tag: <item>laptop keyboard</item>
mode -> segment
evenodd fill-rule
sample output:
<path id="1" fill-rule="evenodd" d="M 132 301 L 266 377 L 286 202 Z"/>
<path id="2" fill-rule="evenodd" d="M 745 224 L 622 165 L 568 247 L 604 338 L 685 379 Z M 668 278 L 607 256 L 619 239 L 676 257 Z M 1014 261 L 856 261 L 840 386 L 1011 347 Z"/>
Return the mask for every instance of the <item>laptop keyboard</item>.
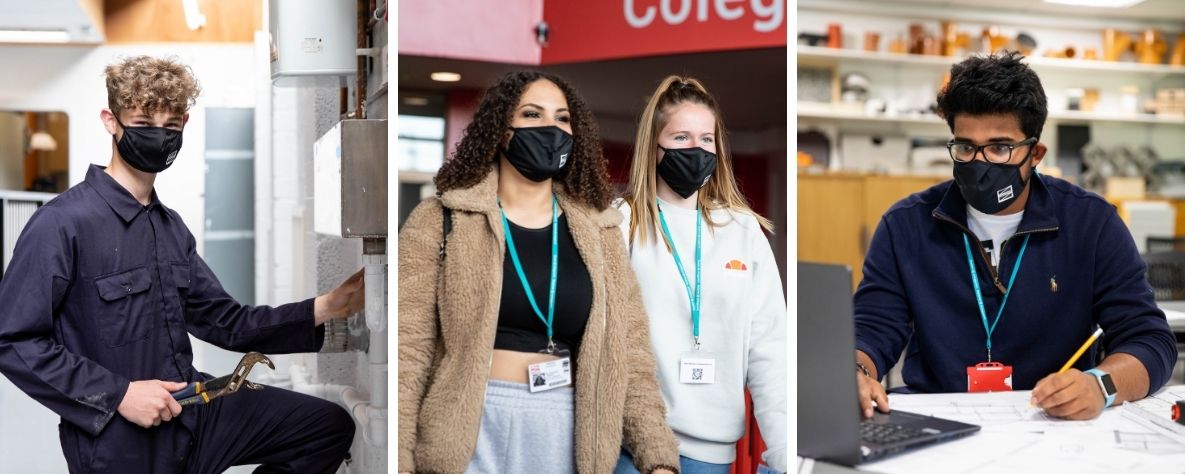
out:
<path id="1" fill-rule="evenodd" d="M 863 442 L 872 444 L 885 445 L 923 436 L 927 434 L 916 429 L 894 424 L 873 423 L 868 421 L 861 421 L 861 438 Z"/>

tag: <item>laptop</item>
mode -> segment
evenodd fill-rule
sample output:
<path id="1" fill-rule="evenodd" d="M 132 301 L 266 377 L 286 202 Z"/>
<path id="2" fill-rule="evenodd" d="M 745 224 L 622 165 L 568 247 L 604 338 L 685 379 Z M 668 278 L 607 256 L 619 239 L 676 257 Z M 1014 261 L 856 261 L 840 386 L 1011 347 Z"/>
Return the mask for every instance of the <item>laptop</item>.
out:
<path id="1" fill-rule="evenodd" d="M 798 262 L 798 447 L 798 456 L 852 466 L 935 443 L 956 439 L 979 431 L 980 426 L 896 410 L 886 414 L 877 411 L 872 419 L 863 420 L 858 405 L 851 281 L 851 271 L 847 266 Z"/>

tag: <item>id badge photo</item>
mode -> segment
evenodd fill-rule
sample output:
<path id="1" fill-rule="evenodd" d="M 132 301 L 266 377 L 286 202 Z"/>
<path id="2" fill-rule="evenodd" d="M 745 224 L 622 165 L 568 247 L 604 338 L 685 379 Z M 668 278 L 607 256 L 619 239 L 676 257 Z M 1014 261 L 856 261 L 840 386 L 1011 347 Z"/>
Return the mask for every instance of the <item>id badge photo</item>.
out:
<path id="1" fill-rule="evenodd" d="M 557 350 L 551 354 L 558 356 L 559 359 L 528 365 L 528 385 L 531 393 L 541 392 L 571 385 L 571 359 L 569 350 Z"/>

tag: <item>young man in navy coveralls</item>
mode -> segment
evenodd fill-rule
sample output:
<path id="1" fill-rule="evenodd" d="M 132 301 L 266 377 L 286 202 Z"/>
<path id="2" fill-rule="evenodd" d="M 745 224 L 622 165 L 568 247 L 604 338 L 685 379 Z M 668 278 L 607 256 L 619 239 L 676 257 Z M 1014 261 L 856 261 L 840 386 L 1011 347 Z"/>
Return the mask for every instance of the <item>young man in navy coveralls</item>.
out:
<path id="1" fill-rule="evenodd" d="M 281 389 L 243 390 L 205 405 L 181 407 L 171 396 L 189 382 L 213 378 L 193 368 L 189 334 L 228 350 L 271 354 L 317 351 L 323 342 L 324 322 L 349 316 L 361 308 L 363 295 L 360 272 L 326 295 L 276 307 L 240 305 L 226 292 L 195 249 L 195 240 L 177 213 L 161 204 L 153 188 L 155 177 L 174 161 L 198 86 L 189 68 L 174 60 L 139 56 L 111 64 L 106 71 L 109 108 L 100 112 L 103 124 L 114 139 L 109 167 L 90 166 L 85 179 L 39 209 L 24 229 L 0 286 L 0 371 L 31 397 L 61 416 L 60 441 L 71 473 L 215 473 L 237 464 L 261 464 L 256 473 L 333 473 L 347 454 L 355 429 L 349 413 L 329 401 Z"/>

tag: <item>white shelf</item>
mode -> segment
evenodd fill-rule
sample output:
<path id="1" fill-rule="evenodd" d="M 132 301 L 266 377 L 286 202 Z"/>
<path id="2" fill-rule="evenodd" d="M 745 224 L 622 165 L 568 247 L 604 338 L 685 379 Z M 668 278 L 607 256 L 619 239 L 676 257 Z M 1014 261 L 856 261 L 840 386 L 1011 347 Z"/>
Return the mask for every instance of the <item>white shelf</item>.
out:
<path id="1" fill-rule="evenodd" d="M 945 125 L 945 121 L 934 115 L 909 115 L 891 116 L 866 114 L 862 112 L 853 112 L 842 110 L 836 110 L 826 105 L 798 102 L 797 117 L 802 118 L 822 120 L 839 121 L 877 122 L 887 123 L 910 124 Z"/>
<path id="2" fill-rule="evenodd" d="M 1075 111 L 1061 111 L 1059 112 L 1050 112 L 1049 116 L 1049 120 L 1062 122 L 1096 122 L 1129 123 L 1163 125 L 1185 126 L 1185 118 L 1177 117 L 1166 117 L 1149 114 L 1128 115 L 1120 114 L 1110 114 Z"/>
<path id="3" fill-rule="evenodd" d="M 884 123 L 936 125 L 946 125 L 945 121 L 934 115 L 906 115 L 896 116 L 874 115 L 835 109 L 825 104 L 806 103 L 798 102 L 797 118 L 836 121 L 879 122 Z M 1175 117 L 1158 117 L 1153 115 L 1145 114 L 1134 116 L 1128 115 L 1093 113 L 1073 111 L 1050 112 L 1047 120 L 1055 122 L 1071 122 L 1092 123 L 1096 122 L 1117 123 L 1131 123 L 1161 125 L 1185 126 L 1185 118 Z"/>
<path id="4" fill-rule="evenodd" d="M 885 52 L 870 52 L 854 49 L 838 49 L 814 46 L 798 45 L 798 64 L 817 65 L 822 64 L 833 65 L 838 63 L 859 61 L 921 66 L 944 69 L 965 58 L 954 57 L 916 55 Z M 1185 66 L 1150 65 L 1128 62 L 1116 62 L 1073 59 L 1062 59 L 1031 56 L 1025 59 L 1034 69 L 1084 71 L 1114 73 L 1118 72 L 1154 75 L 1185 75 Z"/>

